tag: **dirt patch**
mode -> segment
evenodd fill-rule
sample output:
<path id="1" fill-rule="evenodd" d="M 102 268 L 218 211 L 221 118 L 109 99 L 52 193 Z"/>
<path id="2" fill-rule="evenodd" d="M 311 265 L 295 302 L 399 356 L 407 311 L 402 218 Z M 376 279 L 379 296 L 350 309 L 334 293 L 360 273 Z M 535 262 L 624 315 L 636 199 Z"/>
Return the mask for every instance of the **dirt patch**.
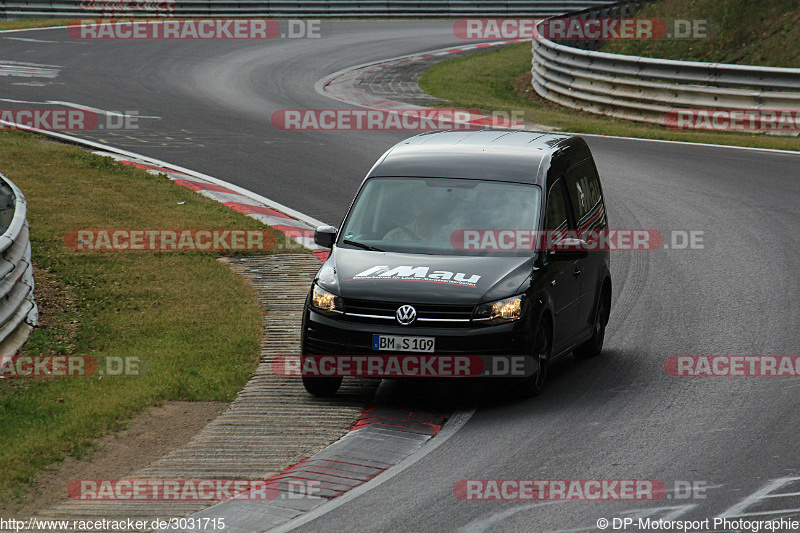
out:
<path id="1" fill-rule="evenodd" d="M 22 502 L 12 501 L 0 502 L 0 516 L 23 517 L 66 500 L 66 488 L 70 480 L 88 478 L 112 478 L 123 477 L 160 458 L 165 454 L 182 446 L 226 408 L 228 404 L 223 402 L 169 402 L 161 406 L 151 407 L 130 421 L 126 430 L 107 435 L 93 443 L 94 452 L 79 460 L 70 456 L 40 474 Z M 30 354 L 53 353 L 73 354 L 80 316 L 72 288 L 62 283 L 53 272 L 34 263 L 35 294 L 39 312 L 39 324 L 34 336 L 22 350 Z M 24 381 L 17 382 L 9 381 L 4 386 L 24 386 Z"/>
<path id="2" fill-rule="evenodd" d="M 546 109 L 556 111 L 562 111 L 566 110 L 573 114 L 595 119 L 601 116 L 600 115 L 577 109 L 563 107 L 555 103 L 542 98 L 532 87 L 532 73 L 528 71 L 515 77 L 512 81 L 512 85 L 516 93 L 522 98 L 537 105 L 540 105 Z M 637 124 L 636 122 L 618 118 L 608 119 L 618 123 L 625 123 L 633 125 Z"/>
<path id="3" fill-rule="evenodd" d="M 74 344 L 78 328 L 78 314 L 76 300 L 72 288 L 61 281 L 55 273 L 33 262 L 33 269 L 35 284 L 35 297 L 39 312 L 39 330 L 48 330 L 52 336 L 48 341 L 49 353 L 70 354 L 74 352 Z"/>
<path id="4" fill-rule="evenodd" d="M 515 77 L 512 81 L 512 85 L 515 91 L 521 98 L 538 105 L 542 105 L 544 108 L 552 110 L 564 110 L 565 108 L 547 100 L 539 96 L 532 86 L 532 74 L 529 70 Z M 570 112 L 574 112 L 586 116 L 598 116 L 578 110 L 569 109 Z"/>
<path id="5" fill-rule="evenodd" d="M 533 102 L 545 102 L 539 98 L 537 94 L 532 87 L 532 72 L 524 72 L 512 80 L 512 85 L 519 96 Z"/>
<path id="6" fill-rule="evenodd" d="M 0 516 L 23 517 L 45 509 L 67 499 L 66 488 L 72 479 L 105 479 L 122 478 L 160 458 L 171 451 L 188 443 L 194 435 L 225 410 L 228 404 L 223 402 L 169 402 L 161 406 L 152 407 L 129 422 L 128 429 L 103 437 L 97 441 L 97 450 L 81 461 L 68 456 L 63 462 L 40 474 L 24 501 L 20 503 L 7 503 L 0 506 Z"/>
<path id="7" fill-rule="evenodd" d="M 120 433 L 116 439 L 125 445 L 112 448 L 107 438 L 105 452 L 96 453 L 93 462 L 75 471 L 64 468 L 55 483 L 56 497 L 48 500 L 58 505 L 49 505 L 41 491 L 31 498 L 38 505 L 27 508 L 28 514 L 34 511 L 38 518 L 54 520 L 80 518 L 85 520 L 120 519 L 136 516 L 143 520 L 187 516 L 214 502 L 199 502 L 194 500 L 141 502 L 133 500 L 118 500 L 109 505 L 63 498 L 64 487 L 73 479 L 89 478 L 94 479 L 128 477 L 159 479 L 264 479 L 294 465 L 336 441 L 350 430 L 374 397 L 378 380 L 346 379 L 336 397 L 323 400 L 310 396 L 296 378 L 281 376 L 272 371 L 270 363 L 276 355 L 299 354 L 301 310 L 311 284 L 319 268 L 319 260 L 312 254 L 283 254 L 222 259 L 252 284 L 262 306 L 265 328 L 260 363 L 254 375 L 228 409 L 210 422 L 217 413 L 212 412 L 207 425 L 199 424 L 192 430 L 200 430 L 192 439 L 191 428 L 184 445 L 171 450 L 167 447 L 155 450 L 159 438 L 179 429 L 177 425 L 199 418 L 196 414 L 179 410 L 164 414 L 164 429 L 157 429 L 155 420 L 143 428 L 134 422 L 132 429 L 138 427 L 147 434 L 139 435 L 132 431 Z M 147 448 L 147 456 L 138 452 Z"/>

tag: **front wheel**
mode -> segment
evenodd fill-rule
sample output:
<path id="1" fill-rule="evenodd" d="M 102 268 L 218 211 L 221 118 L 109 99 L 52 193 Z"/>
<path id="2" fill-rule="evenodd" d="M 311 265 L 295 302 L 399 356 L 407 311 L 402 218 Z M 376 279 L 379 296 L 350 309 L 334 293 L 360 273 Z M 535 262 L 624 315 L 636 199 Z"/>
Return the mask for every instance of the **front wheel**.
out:
<path id="1" fill-rule="evenodd" d="M 342 377 L 311 377 L 303 376 L 302 379 L 304 387 L 309 394 L 320 397 L 329 397 L 335 395 L 339 388 L 342 382 Z"/>
<path id="2" fill-rule="evenodd" d="M 601 354 L 603 347 L 606 328 L 609 317 L 609 303 L 608 292 L 604 291 L 599 299 L 594 315 L 594 323 L 591 338 L 576 348 L 573 353 L 580 358 L 588 358 L 595 357 Z"/>
<path id="3" fill-rule="evenodd" d="M 538 364 L 538 370 L 532 375 L 521 380 L 518 387 L 519 394 L 525 397 L 531 397 L 539 395 L 543 389 L 546 381 L 547 376 L 548 364 L 550 359 L 552 344 L 552 336 L 551 329 L 548 322 L 543 318 L 537 326 L 534 335 L 532 346 L 532 356 Z"/>

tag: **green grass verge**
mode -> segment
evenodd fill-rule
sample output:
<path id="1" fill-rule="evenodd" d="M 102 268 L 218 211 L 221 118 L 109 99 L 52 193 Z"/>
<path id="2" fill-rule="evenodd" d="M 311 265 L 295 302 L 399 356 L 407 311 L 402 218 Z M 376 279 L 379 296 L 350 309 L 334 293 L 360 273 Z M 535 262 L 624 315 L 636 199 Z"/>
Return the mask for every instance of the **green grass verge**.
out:
<path id="1" fill-rule="evenodd" d="M 791 150 L 800 150 L 800 140 L 796 137 L 781 137 L 762 134 L 674 131 L 661 127 L 641 124 L 583 113 L 547 102 L 538 97 L 529 84 L 532 55 L 530 43 L 521 43 L 492 49 L 467 56 L 446 60 L 433 66 L 424 73 L 419 82 L 422 89 L 429 94 L 448 101 L 450 106 L 485 111 L 520 112 L 524 120 L 554 127 L 563 131 L 655 139 Z"/>
<path id="2" fill-rule="evenodd" d="M 39 472 L 70 454 L 79 457 L 91 451 L 93 439 L 124 427 L 127 420 L 149 406 L 172 400 L 201 401 L 231 401 L 255 370 L 260 350 L 261 311 L 253 290 L 212 252 L 77 252 L 68 250 L 62 238 L 72 229 L 132 228 L 177 229 L 263 229 L 264 225 L 170 181 L 73 146 L 54 143 L 32 134 L 0 131 L 0 171 L 19 186 L 27 198 L 37 297 L 40 303 L 42 327 L 35 329 L 23 353 L 30 355 L 69 354 L 97 356 L 131 356 L 141 358 L 149 366 L 146 374 L 136 377 L 0 379 L 0 441 L 3 445 L 3 467 L 0 471 L 0 497 L 6 504 L 21 500 Z M 280 233 L 279 244 L 283 249 L 300 250 Z"/>
<path id="3" fill-rule="evenodd" d="M 795 0 L 665 0 L 639 12 L 636 17 L 670 19 L 707 19 L 720 30 L 707 39 L 697 40 L 611 41 L 603 49 L 607 52 L 658 58 L 793 68 L 800 67 L 800 55 L 796 52 L 800 46 L 800 4 Z"/>
<path id="4" fill-rule="evenodd" d="M 0 30 L 26 29 L 69 25 L 73 19 L 58 18 L 56 19 L 29 19 L 7 20 L 0 21 Z"/>

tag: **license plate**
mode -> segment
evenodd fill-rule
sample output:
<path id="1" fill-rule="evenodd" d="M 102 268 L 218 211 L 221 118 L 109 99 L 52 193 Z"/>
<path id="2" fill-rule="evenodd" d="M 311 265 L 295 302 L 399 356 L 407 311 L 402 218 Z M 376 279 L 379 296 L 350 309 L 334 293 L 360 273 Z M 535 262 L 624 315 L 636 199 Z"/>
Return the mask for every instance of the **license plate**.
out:
<path id="1" fill-rule="evenodd" d="M 423 337 L 401 336 L 373 334 L 372 348 L 375 350 L 386 351 L 398 351 L 411 352 L 430 353 L 434 352 L 435 344 L 435 338 L 431 337 Z"/>

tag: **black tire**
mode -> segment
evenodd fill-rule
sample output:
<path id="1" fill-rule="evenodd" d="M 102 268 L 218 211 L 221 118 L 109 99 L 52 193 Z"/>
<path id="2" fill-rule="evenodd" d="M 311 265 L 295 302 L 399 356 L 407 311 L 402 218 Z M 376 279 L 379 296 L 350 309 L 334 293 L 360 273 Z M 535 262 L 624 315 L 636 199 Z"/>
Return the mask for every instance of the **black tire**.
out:
<path id="1" fill-rule="evenodd" d="M 539 370 L 531 376 L 521 379 L 517 388 L 518 395 L 524 397 L 533 397 L 539 395 L 545 386 L 552 347 L 552 330 L 548 321 L 542 318 L 536 328 L 535 331 L 531 349 L 532 357 L 538 361 Z"/>
<path id="2" fill-rule="evenodd" d="M 322 397 L 329 397 L 335 395 L 339 388 L 342 382 L 343 377 L 309 377 L 303 376 L 302 378 L 303 384 L 307 392 L 315 396 Z"/>
<path id="3" fill-rule="evenodd" d="M 602 352 L 604 342 L 606 327 L 609 317 L 609 304 L 610 300 L 607 287 L 604 285 L 604 289 L 599 299 L 595 310 L 592 337 L 573 350 L 575 357 L 582 358 L 590 358 L 599 356 Z"/>

